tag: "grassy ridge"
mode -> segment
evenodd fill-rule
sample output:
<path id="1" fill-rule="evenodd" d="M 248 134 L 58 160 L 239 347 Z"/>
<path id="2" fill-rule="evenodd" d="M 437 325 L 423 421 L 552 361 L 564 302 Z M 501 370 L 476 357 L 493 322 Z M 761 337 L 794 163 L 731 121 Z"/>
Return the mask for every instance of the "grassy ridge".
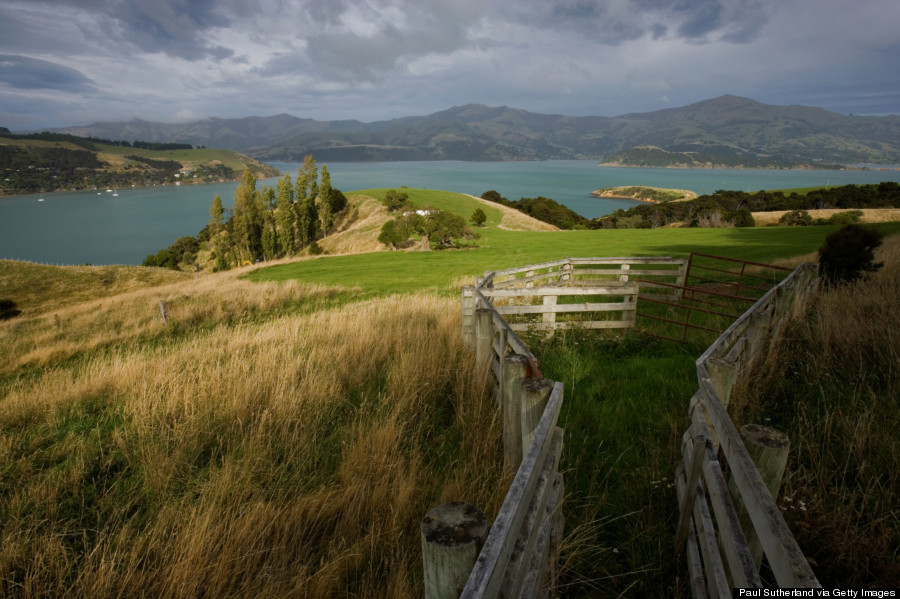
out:
<path id="1" fill-rule="evenodd" d="M 443 501 L 467 499 L 494 513 L 509 482 L 500 471 L 498 422 L 484 380 L 475 376 L 460 344 L 458 308 L 453 300 L 417 295 L 350 303 L 336 289 L 298 284 L 254 284 L 225 273 L 72 305 L 57 311 L 0 323 L 3 371 L 0 375 L 0 521 L 4 533 L 0 548 L 0 596 L 119 597 L 123 596 L 212 597 L 306 596 L 409 597 L 422 595 L 418 523 L 428 508 Z M 169 323 L 159 321 L 157 300 L 169 302 Z"/>

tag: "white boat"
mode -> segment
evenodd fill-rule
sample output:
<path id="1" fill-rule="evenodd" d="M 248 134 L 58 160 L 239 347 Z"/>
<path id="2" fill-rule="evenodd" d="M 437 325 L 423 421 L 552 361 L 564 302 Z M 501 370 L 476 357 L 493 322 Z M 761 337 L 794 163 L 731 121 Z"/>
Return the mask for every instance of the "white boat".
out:
<path id="1" fill-rule="evenodd" d="M 44 202 L 45 200 L 44 198 L 40 198 L 36 201 L 40 202 Z"/>
<path id="2" fill-rule="evenodd" d="M 114 196 L 112 197 L 118 197 L 119 194 L 118 193 L 117 189 L 115 189 L 112 195 Z"/>
<path id="3" fill-rule="evenodd" d="M 107 188 L 106 191 L 106 192 L 110 193 L 108 192 L 112 192 L 112 189 L 111 188 Z"/>

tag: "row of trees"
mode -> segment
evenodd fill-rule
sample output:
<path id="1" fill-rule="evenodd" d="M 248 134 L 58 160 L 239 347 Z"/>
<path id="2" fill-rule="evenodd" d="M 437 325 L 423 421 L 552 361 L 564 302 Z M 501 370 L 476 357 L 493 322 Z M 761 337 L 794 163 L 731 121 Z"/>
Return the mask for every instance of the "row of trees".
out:
<path id="1" fill-rule="evenodd" d="M 214 254 L 216 269 L 221 270 L 248 261 L 268 260 L 295 254 L 309 247 L 312 254 L 320 251 L 316 242 L 320 235 L 325 236 L 333 225 L 334 215 L 344 210 L 347 204 L 346 198 L 340 190 L 332 188 L 327 166 L 322 165 L 320 181 L 316 163 L 311 155 L 307 155 L 297 173 L 296 183 L 287 172 L 277 183 L 276 189 L 266 185 L 257 191 L 255 177 L 246 170 L 235 193 L 231 216 L 225 221 L 225 211 L 220 198 L 216 195 L 210 209 L 209 238 Z"/>
<path id="2" fill-rule="evenodd" d="M 284 257 L 309 249 L 313 254 L 321 252 L 315 240 L 326 235 L 333 225 L 335 216 L 347 207 L 347 199 L 341 191 L 332 187 L 329 172 L 324 164 L 321 169 L 321 179 L 314 159 L 308 155 L 298 170 L 295 183 L 288 172 L 278 181 L 275 188 L 266 184 L 257 190 L 257 180 L 249 170 L 244 172 L 234 195 L 234 203 L 229 215 L 218 195 L 212 200 L 209 224 L 195 237 L 182 237 L 167 248 L 147 257 L 142 264 L 146 266 L 158 266 L 176 269 L 185 267 L 199 269 L 197 257 L 204 242 L 212 250 L 213 270 L 225 270 L 241 264 Z"/>

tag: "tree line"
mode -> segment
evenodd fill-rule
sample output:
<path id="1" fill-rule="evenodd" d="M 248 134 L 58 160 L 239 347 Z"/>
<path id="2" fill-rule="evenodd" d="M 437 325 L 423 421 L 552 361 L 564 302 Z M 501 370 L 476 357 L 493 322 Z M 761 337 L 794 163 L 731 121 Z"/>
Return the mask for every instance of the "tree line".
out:
<path id="1" fill-rule="evenodd" d="M 71 143 L 92 151 L 98 151 L 97 144 L 161 151 L 176 150 L 192 150 L 194 145 L 187 143 L 161 142 L 151 142 L 136 140 L 132 142 L 121 140 L 112 140 L 91 136 L 84 137 L 63 133 L 43 132 L 24 134 L 13 134 L 7 129 L 0 127 L 0 136 L 12 139 L 25 140 L 34 140 Z"/>
<path id="2" fill-rule="evenodd" d="M 779 191 L 761 191 L 753 193 L 719 190 L 711 194 L 700 196 L 693 200 L 641 205 L 627 210 L 617 209 L 614 213 L 592 220 L 588 228 L 656 228 L 684 221 L 694 227 L 737 226 L 753 226 L 752 212 L 788 211 L 800 214 L 800 221 L 786 224 L 816 224 L 811 220 L 807 223 L 802 216 L 803 211 L 818 209 L 854 209 L 900 207 L 900 184 L 893 182 L 883 182 L 878 184 L 849 185 L 826 189 L 813 190 L 804 195 L 793 192 L 789 194 Z"/>
<path id="3" fill-rule="evenodd" d="M 494 190 L 486 191 L 481 198 L 508 206 L 563 229 L 657 228 L 683 222 L 692 227 L 739 227 L 754 226 L 753 212 L 789 211 L 781 223 L 790 225 L 815 224 L 846 224 L 854 221 L 854 214 L 844 215 L 829 221 L 817 222 L 804 211 L 819 209 L 835 209 L 848 210 L 874 208 L 900 207 L 900 184 L 893 182 L 883 182 L 876 184 L 852 185 L 813 190 L 804 195 L 794 192 L 786 194 L 780 191 L 761 191 L 753 193 L 721 190 L 690 200 L 641 205 L 630 209 L 619 209 L 609 215 L 593 219 L 588 219 L 549 198 L 523 198 L 518 201 L 510 201 Z"/>
<path id="4" fill-rule="evenodd" d="M 255 176 L 248 170 L 244 172 L 234 195 L 234 204 L 228 215 L 218 194 L 211 203 L 209 224 L 195 237 L 182 237 L 167 248 L 145 258 L 143 265 L 173 268 L 190 267 L 200 269 L 197 258 L 202 244 L 206 244 L 211 252 L 213 270 L 225 270 L 243 264 L 289 256 L 307 250 L 314 255 L 321 252 L 316 239 L 326 236 L 333 225 L 335 216 L 347 207 L 347 199 L 341 191 L 332 187 L 327 165 L 322 165 L 320 179 L 318 166 L 311 155 L 307 154 L 294 182 L 288 172 L 274 186 L 264 185 L 258 190 Z"/>

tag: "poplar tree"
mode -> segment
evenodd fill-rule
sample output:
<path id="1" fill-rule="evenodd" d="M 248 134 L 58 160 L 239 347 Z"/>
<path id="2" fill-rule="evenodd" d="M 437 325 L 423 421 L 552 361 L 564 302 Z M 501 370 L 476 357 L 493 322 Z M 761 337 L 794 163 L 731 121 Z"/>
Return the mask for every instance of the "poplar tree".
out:
<path id="1" fill-rule="evenodd" d="M 238 247 L 234 248 L 242 258 L 252 259 L 261 253 L 261 215 L 259 211 L 259 200 L 256 188 L 256 179 L 250 171 L 245 170 L 241 182 L 235 191 L 233 211 L 233 225 L 234 237 L 233 241 Z"/>
<path id="2" fill-rule="evenodd" d="M 218 271 L 227 270 L 228 268 L 226 257 L 224 226 L 223 218 L 224 210 L 222 202 L 219 196 L 216 194 L 210 208 L 210 218 L 209 225 L 210 239 L 212 243 L 212 249 L 215 260 L 214 270 Z"/>
<path id="3" fill-rule="evenodd" d="M 277 197 L 275 213 L 278 248 L 281 255 L 288 255 L 294 252 L 296 243 L 295 238 L 294 189 L 289 172 L 285 174 L 277 183 Z"/>
<path id="4" fill-rule="evenodd" d="M 321 216 L 323 235 L 327 237 L 328 230 L 332 227 L 333 221 L 333 214 L 331 202 L 331 186 L 330 175 L 327 169 L 327 166 L 323 164 L 321 171 L 321 186 L 319 190 L 322 199 L 321 204 Z"/>

